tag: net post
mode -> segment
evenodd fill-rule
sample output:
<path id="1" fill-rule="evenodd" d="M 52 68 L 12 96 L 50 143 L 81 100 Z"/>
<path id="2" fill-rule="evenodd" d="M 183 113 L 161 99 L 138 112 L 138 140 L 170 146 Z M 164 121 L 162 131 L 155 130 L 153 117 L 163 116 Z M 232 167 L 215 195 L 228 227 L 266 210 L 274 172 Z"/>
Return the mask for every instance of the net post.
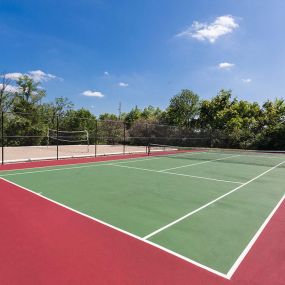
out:
<path id="1" fill-rule="evenodd" d="M 1 160 L 1 164 L 4 165 L 4 113 L 2 110 L 1 115 L 1 151 L 2 155 Z"/>
<path id="2" fill-rule="evenodd" d="M 124 128 L 123 133 L 123 154 L 125 154 L 126 144 L 126 124 L 127 123 L 123 122 L 123 130 Z"/>
<path id="3" fill-rule="evenodd" d="M 56 148 L 56 158 L 58 161 L 59 157 L 59 147 L 58 143 L 59 139 L 59 117 L 57 114 L 56 121 L 56 127 L 57 133 Z"/>
<path id="4" fill-rule="evenodd" d="M 95 120 L 95 132 L 94 136 L 95 134 L 94 143 L 94 152 L 96 158 L 97 156 L 97 152 L 98 136 L 98 122 L 96 118 Z"/>
<path id="5" fill-rule="evenodd" d="M 151 149 L 150 143 L 148 143 L 146 147 L 146 152 L 149 157 L 151 152 L 151 151 L 150 147 Z"/>

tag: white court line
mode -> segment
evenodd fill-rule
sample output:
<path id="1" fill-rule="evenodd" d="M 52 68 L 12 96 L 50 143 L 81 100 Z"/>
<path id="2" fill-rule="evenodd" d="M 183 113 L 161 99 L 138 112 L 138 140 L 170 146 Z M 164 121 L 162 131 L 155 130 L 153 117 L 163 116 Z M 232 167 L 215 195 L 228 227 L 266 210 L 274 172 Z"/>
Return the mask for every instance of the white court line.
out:
<path id="1" fill-rule="evenodd" d="M 95 164 L 89 165 L 85 165 L 74 167 L 64 167 L 51 169 L 47 169 L 35 171 L 30 171 L 22 172 L 10 173 L 2 175 L 0 173 L 0 178 L 2 177 L 13 176 L 29 174 L 39 173 L 48 172 L 59 171 L 68 170 L 77 169 L 86 168 L 95 167 L 111 165 L 112 164 L 105 163 L 103 164 L 99 164 L 93 165 Z"/>
<path id="2" fill-rule="evenodd" d="M 226 155 L 226 153 L 224 153 L 216 151 L 206 151 L 203 150 L 199 151 L 195 151 L 190 153 L 184 154 L 186 153 L 180 154 L 175 154 L 161 155 L 153 156 L 149 157 L 149 156 L 137 158 L 130 158 L 116 159 L 105 161 L 93 161 L 82 163 L 76 163 L 77 166 L 78 165 L 83 165 L 104 164 L 110 161 L 121 161 L 118 163 L 123 163 L 144 161 L 148 160 L 165 158 L 170 157 L 178 157 L 187 155 L 188 156 L 196 154 L 209 154 L 213 153 L 222 155 Z M 249 156 L 256 157 L 267 158 L 282 159 L 279 157 L 273 156 L 267 155 L 268 156 L 263 156 L 252 154 L 254 155 L 246 154 L 238 154 L 241 156 Z M 55 165 L 53 166 L 41 166 L 28 168 L 25 169 L 50 169 L 48 168 L 60 166 L 62 165 Z M 0 170 L 0 173 L 7 173 L 17 171 L 26 170 L 22 168 L 18 169 L 4 170 Z M 69 164 L 64 164 L 67 165 L 71 166 L 76 165 L 71 163 Z M 58 169 L 54 169 L 56 170 L 60 170 L 59 167 Z M 75 167 L 70 167 L 70 168 L 74 168 Z M 69 168 L 63 169 L 65 170 Z M 2 175 L 0 174 L 0 178 Z"/>
<path id="3" fill-rule="evenodd" d="M 70 164 L 69 167 L 49 168 L 52 167 L 57 167 L 55 166 L 48 166 L 33 168 L 36 169 L 43 169 L 41 170 L 30 171 L 16 172 L 13 171 L 20 171 L 25 169 L 11 170 L 7 170 L 3 173 L 8 173 L 6 174 L 2 175 L 0 170 L 0 177 L 14 176 L 19 175 L 38 173 L 47 172 L 59 171 L 66 170 L 77 169 L 95 167 L 112 165 L 116 165 L 133 162 L 138 162 L 151 160 L 164 158 L 166 156 L 156 156 L 154 157 L 130 158 L 117 160 L 117 159 L 106 161 L 97 162 L 93 162 L 78 164 L 79 166 L 72 166 L 75 164 Z M 119 162 L 117 164 L 117 161 L 121 161 Z"/>
<path id="4" fill-rule="evenodd" d="M 64 167 L 59 165 L 51 166 L 44 166 L 32 168 L 28 168 L 31 169 L 42 169 L 44 170 L 28 171 L 24 171 L 25 169 L 1 170 L 0 171 L 0 177 L 12 176 L 17 175 L 28 174 L 45 172 L 56 171 L 72 169 L 76 169 L 94 167 L 115 164 L 121 164 L 125 163 L 138 162 L 152 160 L 164 158 L 167 156 L 156 156 L 152 157 L 146 156 L 147 157 L 135 158 L 116 159 L 105 161 L 97 161 L 99 162 L 93 161 L 84 163 L 72 164 L 65 164 L 70 167 Z M 7 174 L 1 175 L 2 171 L 4 173 L 9 173 Z M 19 172 L 13 173 L 16 171 L 22 171 L 24 172 Z M 50 168 L 52 167 L 56 167 L 59 166 L 59 168 Z M 190 154 L 189 155 L 195 154 L 194 153 L 194 152 Z M 195 152 L 196 155 L 199 152 Z M 73 166 L 75 165 L 80 165 L 78 166 Z M 203 153 L 207 153 L 205 152 L 200 152 Z M 179 155 L 174 155 L 177 156 Z M 119 161 L 118 163 L 116 162 Z M 116 163 L 111 163 L 114 162 Z"/>
<path id="5" fill-rule="evenodd" d="M 147 239 L 174 225 L 191 216 L 200 211 L 213 204 L 227 196 L 235 192 L 240 189 L 259 178 L 264 175 L 273 170 L 279 166 L 285 163 L 285 161 L 283 161 L 271 168 L 262 173 L 246 182 L 232 190 L 211 201 L 195 210 L 190 212 L 183 216 L 164 226 L 143 237 L 143 239 Z"/>
<path id="6" fill-rule="evenodd" d="M 194 178 L 208 180 L 220 182 L 238 184 L 244 184 L 241 182 L 233 181 L 218 179 L 206 177 L 192 175 L 176 173 L 174 172 L 168 172 L 164 171 L 164 172 L 156 170 L 148 169 L 137 167 L 128 166 L 124 165 L 116 164 L 109 164 L 110 166 L 114 166 L 124 168 L 139 170 L 144 171 L 153 172 L 157 173 L 173 175 Z"/>
<path id="7" fill-rule="evenodd" d="M 147 157 L 145 158 L 137 159 L 133 158 L 125 159 L 121 159 L 120 162 L 116 163 L 109 162 L 112 161 L 120 161 L 118 160 L 113 160 L 97 162 L 94 162 L 79 164 L 79 166 L 72 166 L 75 164 L 70 164 L 70 167 L 49 168 L 50 167 L 57 167 L 55 166 L 47 166 L 32 168 L 30 169 L 37 169 L 39 168 L 44 170 L 27 171 L 13 173 L 15 170 L 16 171 L 24 170 L 26 169 L 11 170 L 7 170 L 3 172 L 8 174 L 2 175 L 0 170 L 0 177 L 12 176 L 19 175 L 29 174 L 47 172 L 57 171 L 75 169 L 86 168 L 104 166 L 121 164 L 126 163 L 143 161 L 147 160 L 158 159 L 158 157 L 153 157 L 149 158 Z M 7 171 L 11 172 L 13 172 L 12 173 L 6 173 Z"/>
<path id="8" fill-rule="evenodd" d="M 146 239 L 121 229 L 117 227 L 107 223 L 101 220 L 88 215 L 53 200 L 22 186 L 19 185 L 4 178 L 0 178 L 1 179 L 20 188 L 32 193 L 44 199 L 54 203 L 63 207 L 69 210 L 106 226 L 123 233 L 134 238 L 153 246 L 173 255 L 188 262 L 206 270 L 224 278 L 230 280 L 230 279 L 241 262 L 242 257 L 239 258 L 227 274 L 222 273 L 216 270 L 206 266 L 198 262 L 175 252 L 157 244 Z M 250 243 L 241 255 L 243 258 L 250 249 L 255 240 L 256 240 L 266 225 L 266 220 Z M 258 176 L 243 184 L 239 187 L 231 191 L 231 194 L 235 190 L 235 191 L 246 185 L 274 169 L 285 162 L 284 161 L 262 173 Z M 267 219 L 267 223 L 273 215 L 284 199 L 285 194 L 281 200 L 272 212 Z M 230 191 L 229 193 L 223 196 L 230 195 Z"/>
<path id="9" fill-rule="evenodd" d="M 4 178 L 0 178 L 1 179 L 7 182 L 33 194 L 55 204 L 82 216 L 97 222 L 112 229 L 120 232 L 126 235 L 152 246 L 161 250 L 175 256 L 196 266 L 226 279 L 228 279 L 227 275 L 209 267 L 198 262 L 173 251 L 157 244 L 153 242 L 146 240 L 141 237 L 112 225 L 97 218 L 90 216 L 89 215 L 74 209 L 66 205 L 46 197 L 42 195 L 27 188 L 10 181 Z"/>
<path id="10" fill-rule="evenodd" d="M 285 199 L 285 193 L 283 196 L 275 207 L 272 211 L 268 216 L 264 222 L 256 233 L 251 240 L 244 250 L 235 262 L 226 275 L 228 276 L 228 279 L 230 279 L 233 275 L 237 269 L 248 253 L 254 244 L 261 234 L 264 229 L 267 225 L 273 216 Z"/>
<path id="11" fill-rule="evenodd" d="M 146 159 L 142 160 L 142 159 L 136 161 L 141 161 L 155 159 L 167 158 L 172 157 L 170 158 L 175 157 L 186 157 L 186 156 L 188 157 L 192 155 L 207 154 L 211 153 L 210 152 L 202 151 L 194 151 L 192 152 L 176 154 L 160 154 L 153 156 L 148 156 L 148 159 Z M 132 162 L 134 161 L 129 161 Z"/>
<path id="12" fill-rule="evenodd" d="M 67 164 L 65 164 L 65 166 L 71 166 L 69 167 L 63 167 L 64 165 L 44 166 L 27 168 L 23 168 L 7 170 L 0 170 L 0 173 L 4 172 L 3 173 L 19 171 L 23 171 L 27 169 L 38 169 L 55 170 L 59 170 L 64 168 L 64 170 L 68 169 L 86 167 L 84 166 L 91 167 L 97 165 L 99 166 L 109 163 L 113 161 L 119 161 L 119 163 L 126 163 L 140 161 L 150 160 L 154 159 L 158 159 L 160 157 L 142 157 L 140 158 L 133 158 L 115 159 L 103 161 L 90 161 L 90 162 L 71 164 L 73 163 Z M 78 166 L 73 166 L 75 165 L 80 165 Z M 53 168 L 55 167 L 60 167 L 58 168 Z"/>
<path id="13" fill-rule="evenodd" d="M 253 157 L 264 158 L 281 159 L 280 155 L 281 156 L 283 155 L 285 158 L 285 154 L 274 154 L 276 155 L 269 154 L 263 155 L 255 154 L 258 152 L 250 152 L 246 153 L 246 151 L 243 153 L 239 153 L 240 156 L 245 156 L 249 157 L 247 156 Z M 209 151 L 209 153 L 222 154 L 227 154 L 222 152 L 217 151 Z M 231 152 L 234 153 L 234 152 L 235 151 Z M 228 154 L 230 154 L 229 152 Z M 283 157 L 282 158 L 283 160 Z"/>
<path id="14" fill-rule="evenodd" d="M 175 167 L 170 168 L 161 170 L 158 172 L 163 172 L 171 170 L 176 169 L 182 168 L 189 167 L 202 164 L 208 163 L 216 161 L 225 160 L 231 158 L 241 156 L 239 155 L 233 155 L 229 156 L 221 158 L 216 159 L 208 160 L 202 162 L 194 163 L 186 165 Z"/>

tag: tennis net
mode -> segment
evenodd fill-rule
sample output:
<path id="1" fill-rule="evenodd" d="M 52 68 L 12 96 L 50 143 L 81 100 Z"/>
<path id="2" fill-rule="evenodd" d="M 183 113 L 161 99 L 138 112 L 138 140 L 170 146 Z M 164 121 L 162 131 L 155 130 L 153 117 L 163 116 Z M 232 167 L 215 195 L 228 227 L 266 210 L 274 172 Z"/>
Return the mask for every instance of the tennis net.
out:
<path id="1" fill-rule="evenodd" d="M 206 161 L 212 160 L 221 163 L 253 165 L 259 166 L 272 167 L 284 161 L 279 167 L 285 168 L 285 152 L 260 151 L 256 150 L 227 149 L 209 148 L 182 147 L 178 146 L 164 145 L 154 144 L 148 144 L 148 155 L 157 155 L 162 156 L 173 159 L 193 160 Z"/>

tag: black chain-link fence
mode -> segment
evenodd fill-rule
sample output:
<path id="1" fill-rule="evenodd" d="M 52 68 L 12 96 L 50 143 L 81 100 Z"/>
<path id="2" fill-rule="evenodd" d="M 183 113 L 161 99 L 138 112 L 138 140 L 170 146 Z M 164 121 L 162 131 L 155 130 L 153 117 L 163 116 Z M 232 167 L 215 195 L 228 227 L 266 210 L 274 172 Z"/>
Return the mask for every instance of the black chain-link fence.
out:
<path id="1" fill-rule="evenodd" d="M 285 150 L 285 144 L 284 139 L 276 138 L 268 139 L 261 144 L 256 144 L 257 134 L 246 136 L 239 136 L 234 132 L 227 132 L 223 130 L 195 129 L 174 126 L 154 124 L 150 124 L 145 122 L 135 122 L 131 124 L 121 121 L 97 120 L 93 117 L 59 116 L 57 114 L 33 113 L 8 113 L 1 113 L 1 160 L 2 164 L 6 162 L 34 160 L 49 159 L 56 159 L 72 157 L 88 157 L 103 155 L 134 153 L 145 153 L 149 144 L 156 144 L 202 148 L 234 148 L 253 149 L 260 148 L 260 145 L 265 149 Z"/>

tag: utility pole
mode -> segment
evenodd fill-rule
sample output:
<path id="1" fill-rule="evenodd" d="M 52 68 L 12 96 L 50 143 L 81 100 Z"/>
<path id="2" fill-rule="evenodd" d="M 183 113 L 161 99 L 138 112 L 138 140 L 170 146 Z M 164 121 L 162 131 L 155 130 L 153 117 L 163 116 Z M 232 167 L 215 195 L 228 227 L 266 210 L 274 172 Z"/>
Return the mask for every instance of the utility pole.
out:
<path id="1" fill-rule="evenodd" d="M 118 117 L 120 121 L 121 119 L 121 102 L 119 102 L 118 110 L 118 114 L 119 116 Z"/>

